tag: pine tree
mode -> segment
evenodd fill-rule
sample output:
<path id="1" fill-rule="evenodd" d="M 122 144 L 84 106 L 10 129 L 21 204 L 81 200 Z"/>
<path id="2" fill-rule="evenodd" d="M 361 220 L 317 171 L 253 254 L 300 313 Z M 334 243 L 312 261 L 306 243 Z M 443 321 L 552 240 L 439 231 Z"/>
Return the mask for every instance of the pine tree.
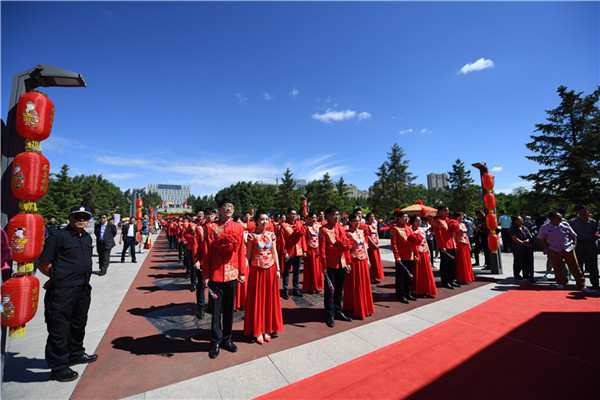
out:
<path id="1" fill-rule="evenodd" d="M 552 110 L 547 110 L 547 123 L 536 124 L 535 132 L 540 132 L 540 135 L 531 135 L 532 141 L 525 146 L 537 155 L 525 157 L 540 164 L 542 168 L 536 173 L 520 176 L 524 179 L 533 182 L 535 191 L 548 193 L 560 199 L 565 207 L 574 205 L 595 203 L 600 210 L 600 111 L 597 105 L 600 95 L 600 85 L 592 94 L 582 97 L 582 92 L 567 91 L 566 87 L 560 86 L 557 91 L 561 100 L 560 105 Z"/>
<path id="2" fill-rule="evenodd" d="M 448 179 L 450 186 L 451 198 L 449 206 L 451 210 L 456 211 L 464 212 L 471 214 L 479 203 L 477 199 L 480 199 L 480 189 L 474 185 L 474 181 L 471 177 L 471 172 L 465 169 L 465 164 L 458 158 L 452 167 L 454 169 L 448 173 Z"/>
<path id="3" fill-rule="evenodd" d="M 300 199 L 298 191 L 296 189 L 296 184 L 292 173 L 288 167 L 282 176 L 281 182 L 278 187 L 278 190 L 276 196 L 276 202 L 275 204 L 279 211 L 286 212 L 289 207 L 293 207 L 298 209 L 300 205 Z"/>

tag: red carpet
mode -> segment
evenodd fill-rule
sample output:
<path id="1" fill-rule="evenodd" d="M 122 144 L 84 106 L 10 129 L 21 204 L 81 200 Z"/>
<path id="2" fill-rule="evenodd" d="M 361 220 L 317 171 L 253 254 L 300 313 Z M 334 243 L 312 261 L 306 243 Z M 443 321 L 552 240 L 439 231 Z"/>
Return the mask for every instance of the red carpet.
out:
<path id="1" fill-rule="evenodd" d="M 600 332 L 600 298 L 567 291 L 546 290 L 537 286 L 528 285 L 496 297 L 451 319 L 401 341 L 342 365 L 263 396 L 259 399 L 405 399 L 558 399 L 597 398 L 600 392 L 600 348 L 598 339 Z"/>

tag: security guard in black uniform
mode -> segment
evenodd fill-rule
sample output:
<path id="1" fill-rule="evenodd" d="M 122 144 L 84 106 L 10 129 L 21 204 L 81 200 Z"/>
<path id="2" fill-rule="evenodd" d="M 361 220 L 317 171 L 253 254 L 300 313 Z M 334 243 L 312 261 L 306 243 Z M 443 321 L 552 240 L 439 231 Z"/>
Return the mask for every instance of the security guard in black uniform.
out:
<path id="1" fill-rule="evenodd" d="M 79 374 L 68 367 L 76 364 L 89 363 L 97 360 L 97 355 L 86 355 L 83 343 L 91 297 L 90 277 L 92 272 L 92 238 L 84 229 L 92 216 L 89 207 L 72 207 L 69 213 L 69 223 L 67 227 L 48 237 L 40 257 L 39 270 L 50 278 L 46 284 L 45 307 L 45 320 L 47 325 L 48 335 L 45 352 L 46 360 L 51 370 L 51 380 L 62 382 L 73 381 Z"/>

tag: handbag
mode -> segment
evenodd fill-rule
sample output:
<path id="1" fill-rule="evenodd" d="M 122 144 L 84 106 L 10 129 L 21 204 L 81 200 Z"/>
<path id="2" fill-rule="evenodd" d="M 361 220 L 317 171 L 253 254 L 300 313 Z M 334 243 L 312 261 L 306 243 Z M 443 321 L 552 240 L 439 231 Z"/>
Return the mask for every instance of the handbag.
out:
<path id="1" fill-rule="evenodd" d="M 148 237 L 144 246 L 144 249 L 150 249 L 151 247 L 151 239 Z"/>

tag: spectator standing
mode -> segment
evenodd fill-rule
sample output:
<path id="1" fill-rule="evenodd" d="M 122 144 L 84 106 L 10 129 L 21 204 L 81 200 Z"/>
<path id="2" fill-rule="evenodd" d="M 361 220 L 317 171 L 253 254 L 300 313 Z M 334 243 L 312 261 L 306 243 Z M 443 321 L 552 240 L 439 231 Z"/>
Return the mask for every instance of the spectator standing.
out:
<path id="1" fill-rule="evenodd" d="M 568 223 L 562 220 L 562 214 L 553 211 L 548 214 L 549 223 L 544 225 L 539 231 L 538 236 L 544 246 L 547 250 L 553 266 L 558 289 L 563 289 L 567 283 L 568 279 L 562 268 L 562 262 L 565 261 L 576 282 L 577 288 L 584 292 L 590 291 L 585 286 L 585 280 L 578 264 L 574 249 L 577 243 L 577 235 Z"/>
<path id="2" fill-rule="evenodd" d="M 503 248 L 503 252 L 510 252 L 511 244 L 512 238 L 511 240 L 510 229 L 512 224 L 512 220 L 502 209 L 499 213 L 498 221 L 501 229 L 501 233 Z"/>
<path id="3" fill-rule="evenodd" d="M 100 221 L 95 226 L 94 232 L 96 237 L 96 248 L 98 253 L 99 265 L 100 270 L 99 275 L 101 276 L 105 275 L 110 263 L 110 254 L 111 250 L 115 245 L 115 241 L 114 239 L 117 235 L 117 227 L 107 220 L 107 214 L 103 213 L 100 217 Z"/>
<path id="4" fill-rule="evenodd" d="M 142 228 L 140 232 L 141 234 L 141 240 L 139 244 L 139 252 L 142 253 L 145 245 L 147 241 L 149 235 L 149 231 L 150 225 L 149 218 L 147 214 L 146 213 L 141 221 L 142 225 Z"/>
<path id="5" fill-rule="evenodd" d="M 46 224 L 46 231 L 48 236 L 49 236 L 58 232 L 61 228 L 60 224 L 56 221 L 56 217 L 52 216 L 51 216 Z"/>
<path id="6" fill-rule="evenodd" d="M 135 217 L 131 217 L 127 223 L 123 223 L 120 241 L 119 244 L 125 243 L 122 250 L 121 257 L 121 263 L 125 263 L 125 255 L 128 248 L 130 249 L 131 259 L 131 263 L 136 263 L 136 253 L 135 249 L 137 242 L 136 233 L 137 235 L 137 228 L 136 221 Z"/>
<path id="7" fill-rule="evenodd" d="M 91 218 L 91 210 L 87 207 L 72 207 L 69 213 L 69 223 L 66 228 L 47 238 L 37 267 L 44 275 L 51 277 L 45 285 L 46 292 L 44 300 L 46 321 L 48 332 L 45 354 L 46 361 L 51 370 L 51 380 L 66 382 L 77 379 L 78 373 L 69 367 L 73 365 L 97 361 L 97 355 L 86 355 L 83 344 L 89 308 L 91 300 L 91 287 L 89 283 L 92 270 L 92 238 L 84 229 Z"/>
<path id="8" fill-rule="evenodd" d="M 513 241 L 511 248 L 513 255 L 513 275 L 516 280 L 525 279 L 532 283 L 534 282 L 534 276 L 532 252 L 532 236 L 528 229 L 524 225 L 521 216 L 512 217 L 512 225 L 510 231 L 510 236 Z M 521 277 L 521 271 L 523 274 Z"/>
<path id="9" fill-rule="evenodd" d="M 598 238 L 597 236 L 598 224 L 594 219 L 589 218 L 589 209 L 585 206 L 580 206 L 577 211 L 577 217 L 568 221 L 570 225 L 577 235 L 577 245 L 575 249 L 576 257 L 581 266 L 582 274 L 587 270 L 592 286 L 596 289 L 600 289 L 599 284 L 598 257 L 598 246 L 596 242 Z"/>

